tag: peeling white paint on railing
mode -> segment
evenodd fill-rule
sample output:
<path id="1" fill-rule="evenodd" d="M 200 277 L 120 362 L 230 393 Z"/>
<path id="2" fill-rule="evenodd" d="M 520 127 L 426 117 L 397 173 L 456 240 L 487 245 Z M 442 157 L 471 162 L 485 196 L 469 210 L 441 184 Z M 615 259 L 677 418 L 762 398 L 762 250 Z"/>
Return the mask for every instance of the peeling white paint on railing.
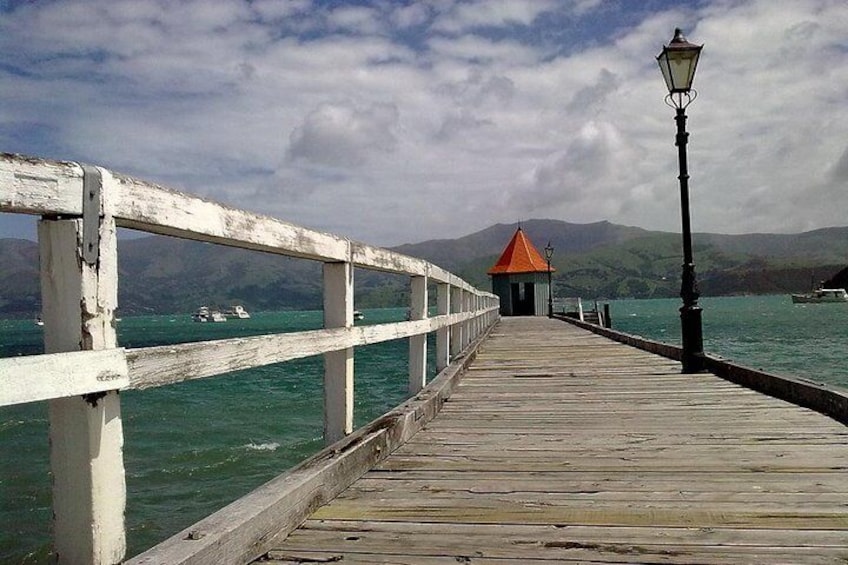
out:
<path id="1" fill-rule="evenodd" d="M 125 351 L 118 348 L 100 351 L 59 353 L 0 359 L 0 402 L 2 406 L 96 393 L 129 387 L 130 382 Z"/>
<path id="2" fill-rule="evenodd" d="M 112 564 L 125 558 L 123 437 L 118 390 L 160 386 L 320 354 L 325 355 L 325 440 L 330 443 L 351 433 L 353 420 L 353 358 L 355 347 L 401 338 L 410 338 L 409 390 L 414 394 L 424 386 L 426 373 L 426 333 L 437 331 L 436 364 L 439 371 L 498 319 L 498 299 L 429 262 L 213 202 L 99 168 L 85 171 L 98 173 L 99 194 L 86 192 L 84 168 L 78 164 L 0 153 L 0 212 L 40 215 L 39 234 L 45 329 L 45 355 L 0 360 L 0 405 L 40 401 L 50 402 L 51 468 L 54 485 L 54 544 L 61 563 Z M 117 347 L 113 318 L 117 304 L 117 226 L 149 232 L 323 262 L 325 329 L 312 331 L 127 350 Z M 411 297 L 409 322 L 353 327 L 353 273 L 355 267 L 410 276 Z M 437 285 L 438 314 L 430 319 L 427 314 L 427 283 Z M 84 225 L 83 218 L 96 219 L 97 226 Z"/>

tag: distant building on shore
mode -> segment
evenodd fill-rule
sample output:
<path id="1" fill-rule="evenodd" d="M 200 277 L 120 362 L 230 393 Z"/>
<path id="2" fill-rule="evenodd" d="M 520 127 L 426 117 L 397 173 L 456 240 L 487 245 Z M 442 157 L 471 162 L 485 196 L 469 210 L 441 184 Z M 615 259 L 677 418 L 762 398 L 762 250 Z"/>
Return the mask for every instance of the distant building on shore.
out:
<path id="1" fill-rule="evenodd" d="M 529 239 L 519 227 L 495 264 L 487 273 L 492 277 L 492 292 L 500 297 L 500 315 L 505 316 L 527 316 L 532 315 L 543 316 L 548 314 L 548 266 L 546 261 Z"/>

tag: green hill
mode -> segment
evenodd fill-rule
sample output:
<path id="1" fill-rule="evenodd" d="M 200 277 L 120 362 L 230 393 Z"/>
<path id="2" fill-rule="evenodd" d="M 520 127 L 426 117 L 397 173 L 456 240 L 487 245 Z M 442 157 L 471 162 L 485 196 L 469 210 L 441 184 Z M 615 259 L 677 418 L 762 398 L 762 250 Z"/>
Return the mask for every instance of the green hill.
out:
<path id="1" fill-rule="evenodd" d="M 682 257 L 680 234 L 651 231 L 601 222 L 590 224 L 573 224 L 552 220 L 531 220 L 521 224 L 522 229 L 540 250 L 549 240 L 555 249 L 552 264 L 556 271 L 553 278 L 556 295 L 564 297 L 605 298 L 635 297 L 640 298 L 676 296 L 679 292 Z M 811 276 L 825 280 L 848 264 L 848 228 L 829 228 L 798 234 L 749 234 L 743 235 L 693 234 L 694 254 L 700 289 L 704 295 L 786 293 L 809 290 Z M 451 268 L 468 281 L 478 285 L 488 285 L 486 271 L 497 259 L 498 255 L 517 227 L 513 224 L 496 226 L 455 240 L 408 245 L 398 248 L 403 252 L 433 261 L 440 256 L 453 261 Z"/>
<path id="2" fill-rule="evenodd" d="M 159 236 L 119 240 L 119 305 L 123 314 L 190 312 L 202 305 L 225 307 L 239 302 L 251 310 L 313 309 L 322 307 L 321 265 L 315 262 Z M 552 220 L 529 220 L 520 226 L 540 250 L 550 241 L 553 247 L 554 287 L 557 296 L 586 298 L 669 297 L 678 295 L 682 259 L 680 235 L 600 222 L 582 225 Z M 848 265 L 848 228 L 830 228 L 797 234 L 693 235 L 696 268 L 702 295 L 785 293 L 809 290 L 811 277 L 821 281 L 833 277 Z M 499 224 L 461 238 L 408 244 L 394 248 L 399 252 L 429 260 L 484 288 L 490 287 L 487 274 L 518 225 Z M 0 317 L 33 317 L 40 309 L 37 243 L 3 238 L 0 242 Z M 406 305 L 408 278 L 357 269 L 355 275 L 355 302 L 359 308 Z"/>

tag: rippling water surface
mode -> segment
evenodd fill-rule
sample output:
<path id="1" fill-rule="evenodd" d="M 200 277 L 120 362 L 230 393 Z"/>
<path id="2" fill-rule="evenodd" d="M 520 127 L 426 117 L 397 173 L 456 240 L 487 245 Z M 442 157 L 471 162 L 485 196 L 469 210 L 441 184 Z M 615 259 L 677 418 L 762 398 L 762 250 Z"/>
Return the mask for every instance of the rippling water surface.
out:
<path id="1" fill-rule="evenodd" d="M 241 496 L 322 448 L 323 408 L 323 365 L 320 356 L 153 389 L 122 393 L 125 463 L 128 493 L 127 512 L 129 555 L 134 555 Z M 0 408 L 0 563 L 47 563 L 49 548 L 50 495 L 46 402 Z M 321 327 L 322 312 L 256 313 L 251 319 L 202 324 L 191 322 L 188 316 L 152 316 L 124 318 L 118 326 L 120 346 L 133 348 L 172 343 L 314 329 Z M 356 349 L 355 426 L 361 426 L 399 403 L 406 397 L 408 341 L 400 340 Z M 32 321 L 0 321 L 0 356 L 41 353 L 41 331 Z M 367 310 L 364 324 L 403 320 L 406 309 Z"/>
<path id="2" fill-rule="evenodd" d="M 848 303 L 832 304 L 793 304 L 788 296 L 752 296 L 748 297 L 721 297 L 701 299 L 705 351 L 719 355 L 744 365 L 780 374 L 799 376 L 848 388 L 848 365 L 844 362 L 848 343 Z M 620 300 L 610 302 L 613 327 L 622 331 L 669 343 L 680 344 L 679 299 L 660 299 L 656 300 Z"/>

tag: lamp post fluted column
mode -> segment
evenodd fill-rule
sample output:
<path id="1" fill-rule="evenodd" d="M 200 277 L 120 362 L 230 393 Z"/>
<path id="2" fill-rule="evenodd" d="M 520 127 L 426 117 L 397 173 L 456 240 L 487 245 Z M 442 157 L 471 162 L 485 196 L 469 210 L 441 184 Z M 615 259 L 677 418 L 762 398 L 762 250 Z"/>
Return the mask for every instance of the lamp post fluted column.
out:
<path id="1" fill-rule="evenodd" d="M 676 144 L 678 148 L 679 174 L 681 209 L 681 219 L 684 261 L 683 263 L 680 295 L 684 304 L 680 309 L 683 354 L 682 363 L 684 373 L 694 373 L 704 370 L 704 359 L 701 308 L 698 304 L 700 294 L 697 282 L 693 255 L 689 206 L 688 167 L 687 153 L 688 133 L 686 129 L 686 119 L 685 108 L 676 108 L 675 118 L 677 126 Z"/>

